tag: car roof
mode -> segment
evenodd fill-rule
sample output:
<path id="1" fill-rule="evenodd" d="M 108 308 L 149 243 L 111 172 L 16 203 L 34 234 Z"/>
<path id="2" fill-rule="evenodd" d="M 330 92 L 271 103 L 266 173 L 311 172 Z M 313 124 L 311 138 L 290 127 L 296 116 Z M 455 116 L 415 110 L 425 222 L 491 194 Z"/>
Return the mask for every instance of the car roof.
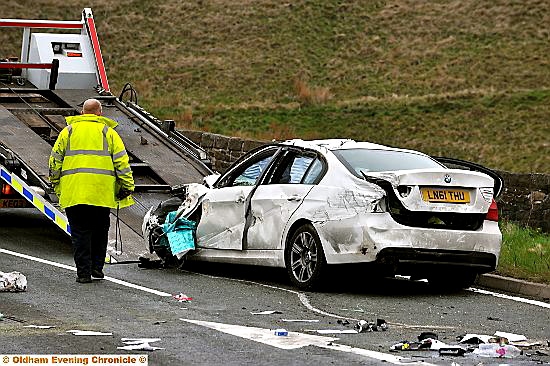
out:
<path id="1" fill-rule="evenodd" d="M 282 144 L 296 146 L 313 149 L 320 151 L 322 147 L 331 150 L 358 149 L 384 150 L 404 152 L 427 155 L 423 153 L 415 150 L 402 149 L 364 141 L 357 141 L 350 139 L 334 139 L 312 140 L 292 139 L 282 142 Z"/>

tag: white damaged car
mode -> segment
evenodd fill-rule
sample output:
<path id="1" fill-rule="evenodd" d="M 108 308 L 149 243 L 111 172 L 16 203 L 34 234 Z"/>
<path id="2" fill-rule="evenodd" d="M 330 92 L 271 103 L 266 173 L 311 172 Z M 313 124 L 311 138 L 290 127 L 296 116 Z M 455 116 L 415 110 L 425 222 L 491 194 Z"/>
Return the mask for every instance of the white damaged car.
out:
<path id="1" fill-rule="evenodd" d="M 185 260 L 191 260 L 285 267 L 293 284 L 301 289 L 311 289 L 320 283 L 333 264 L 369 263 L 375 269 L 373 273 L 406 275 L 416 278 L 427 278 L 430 283 L 457 288 L 470 286 L 478 274 L 493 271 L 498 263 L 502 237 L 498 224 L 498 211 L 494 198 L 502 188 L 502 180 L 496 173 L 475 164 L 449 159 L 436 159 L 419 152 L 345 139 L 307 141 L 296 139 L 266 145 L 249 152 L 231 166 L 224 174 L 205 177 L 203 184 L 185 184 L 178 195 L 152 208 L 144 218 L 143 233 L 149 250 L 164 259 L 173 256 L 163 237 L 162 225 L 169 210 L 197 224 L 194 236 L 195 248 L 185 254 Z"/>

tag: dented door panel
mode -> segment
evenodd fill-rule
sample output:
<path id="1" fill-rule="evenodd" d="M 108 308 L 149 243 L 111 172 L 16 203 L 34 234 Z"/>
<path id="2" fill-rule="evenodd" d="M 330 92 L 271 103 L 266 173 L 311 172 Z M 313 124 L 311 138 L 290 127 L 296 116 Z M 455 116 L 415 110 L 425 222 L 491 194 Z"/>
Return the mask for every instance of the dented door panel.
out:
<path id="1" fill-rule="evenodd" d="M 197 247 L 221 249 L 237 249 L 242 250 L 242 238 L 245 219 L 245 202 L 253 187 L 251 186 L 238 186 L 234 187 L 228 187 L 212 190 L 205 195 L 202 202 L 202 215 L 196 231 L 197 241 Z"/>
<path id="2" fill-rule="evenodd" d="M 278 249 L 282 248 L 281 237 L 289 219 L 294 212 L 302 203 L 313 186 L 300 184 L 272 184 L 259 186 L 252 197 L 251 204 L 251 210 L 252 220 L 247 234 L 248 249 Z"/>

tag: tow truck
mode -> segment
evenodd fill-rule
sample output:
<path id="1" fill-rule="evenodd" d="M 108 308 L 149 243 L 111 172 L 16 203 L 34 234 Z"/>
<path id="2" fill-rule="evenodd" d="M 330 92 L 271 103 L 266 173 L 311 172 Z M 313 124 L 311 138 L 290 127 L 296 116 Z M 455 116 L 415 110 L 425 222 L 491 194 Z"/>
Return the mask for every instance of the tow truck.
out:
<path id="1" fill-rule="evenodd" d="M 70 225 L 48 180 L 48 159 L 53 145 L 60 131 L 66 126 L 65 117 L 80 114 L 82 103 L 90 97 L 102 101 L 103 115 L 118 122 L 117 131 L 123 139 L 129 156 L 135 182 L 134 205 L 123 210 L 112 210 L 110 241 L 141 241 L 141 224 L 146 211 L 154 204 L 167 199 L 182 184 L 202 181 L 203 177 L 212 174 L 211 164 L 205 151 L 175 129 L 175 121 L 158 119 L 138 104 L 137 93 L 129 82 L 125 85 L 119 96 L 113 95 L 110 89 L 91 8 L 85 8 L 79 21 L 65 21 L 0 19 L 0 28 L 13 27 L 22 29 L 21 56 L 17 57 L 0 56 L 0 208 L 35 207 L 69 236 Z"/>

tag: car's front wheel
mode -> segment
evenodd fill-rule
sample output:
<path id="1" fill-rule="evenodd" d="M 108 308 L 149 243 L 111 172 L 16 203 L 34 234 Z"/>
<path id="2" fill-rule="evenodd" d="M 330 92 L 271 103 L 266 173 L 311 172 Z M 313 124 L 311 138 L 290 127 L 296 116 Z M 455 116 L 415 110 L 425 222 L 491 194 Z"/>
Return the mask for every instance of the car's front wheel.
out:
<path id="1" fill-rule="evenodd" d="M 310 290 L 318 286 L 326 267 L 326 261 L 320 239 L 314 227 L 310 224 L 304 224 L 297 229 L 293 234 L 285 249 L 285 265 L 291 281 L 298 288 L 304 290 Z"/>

